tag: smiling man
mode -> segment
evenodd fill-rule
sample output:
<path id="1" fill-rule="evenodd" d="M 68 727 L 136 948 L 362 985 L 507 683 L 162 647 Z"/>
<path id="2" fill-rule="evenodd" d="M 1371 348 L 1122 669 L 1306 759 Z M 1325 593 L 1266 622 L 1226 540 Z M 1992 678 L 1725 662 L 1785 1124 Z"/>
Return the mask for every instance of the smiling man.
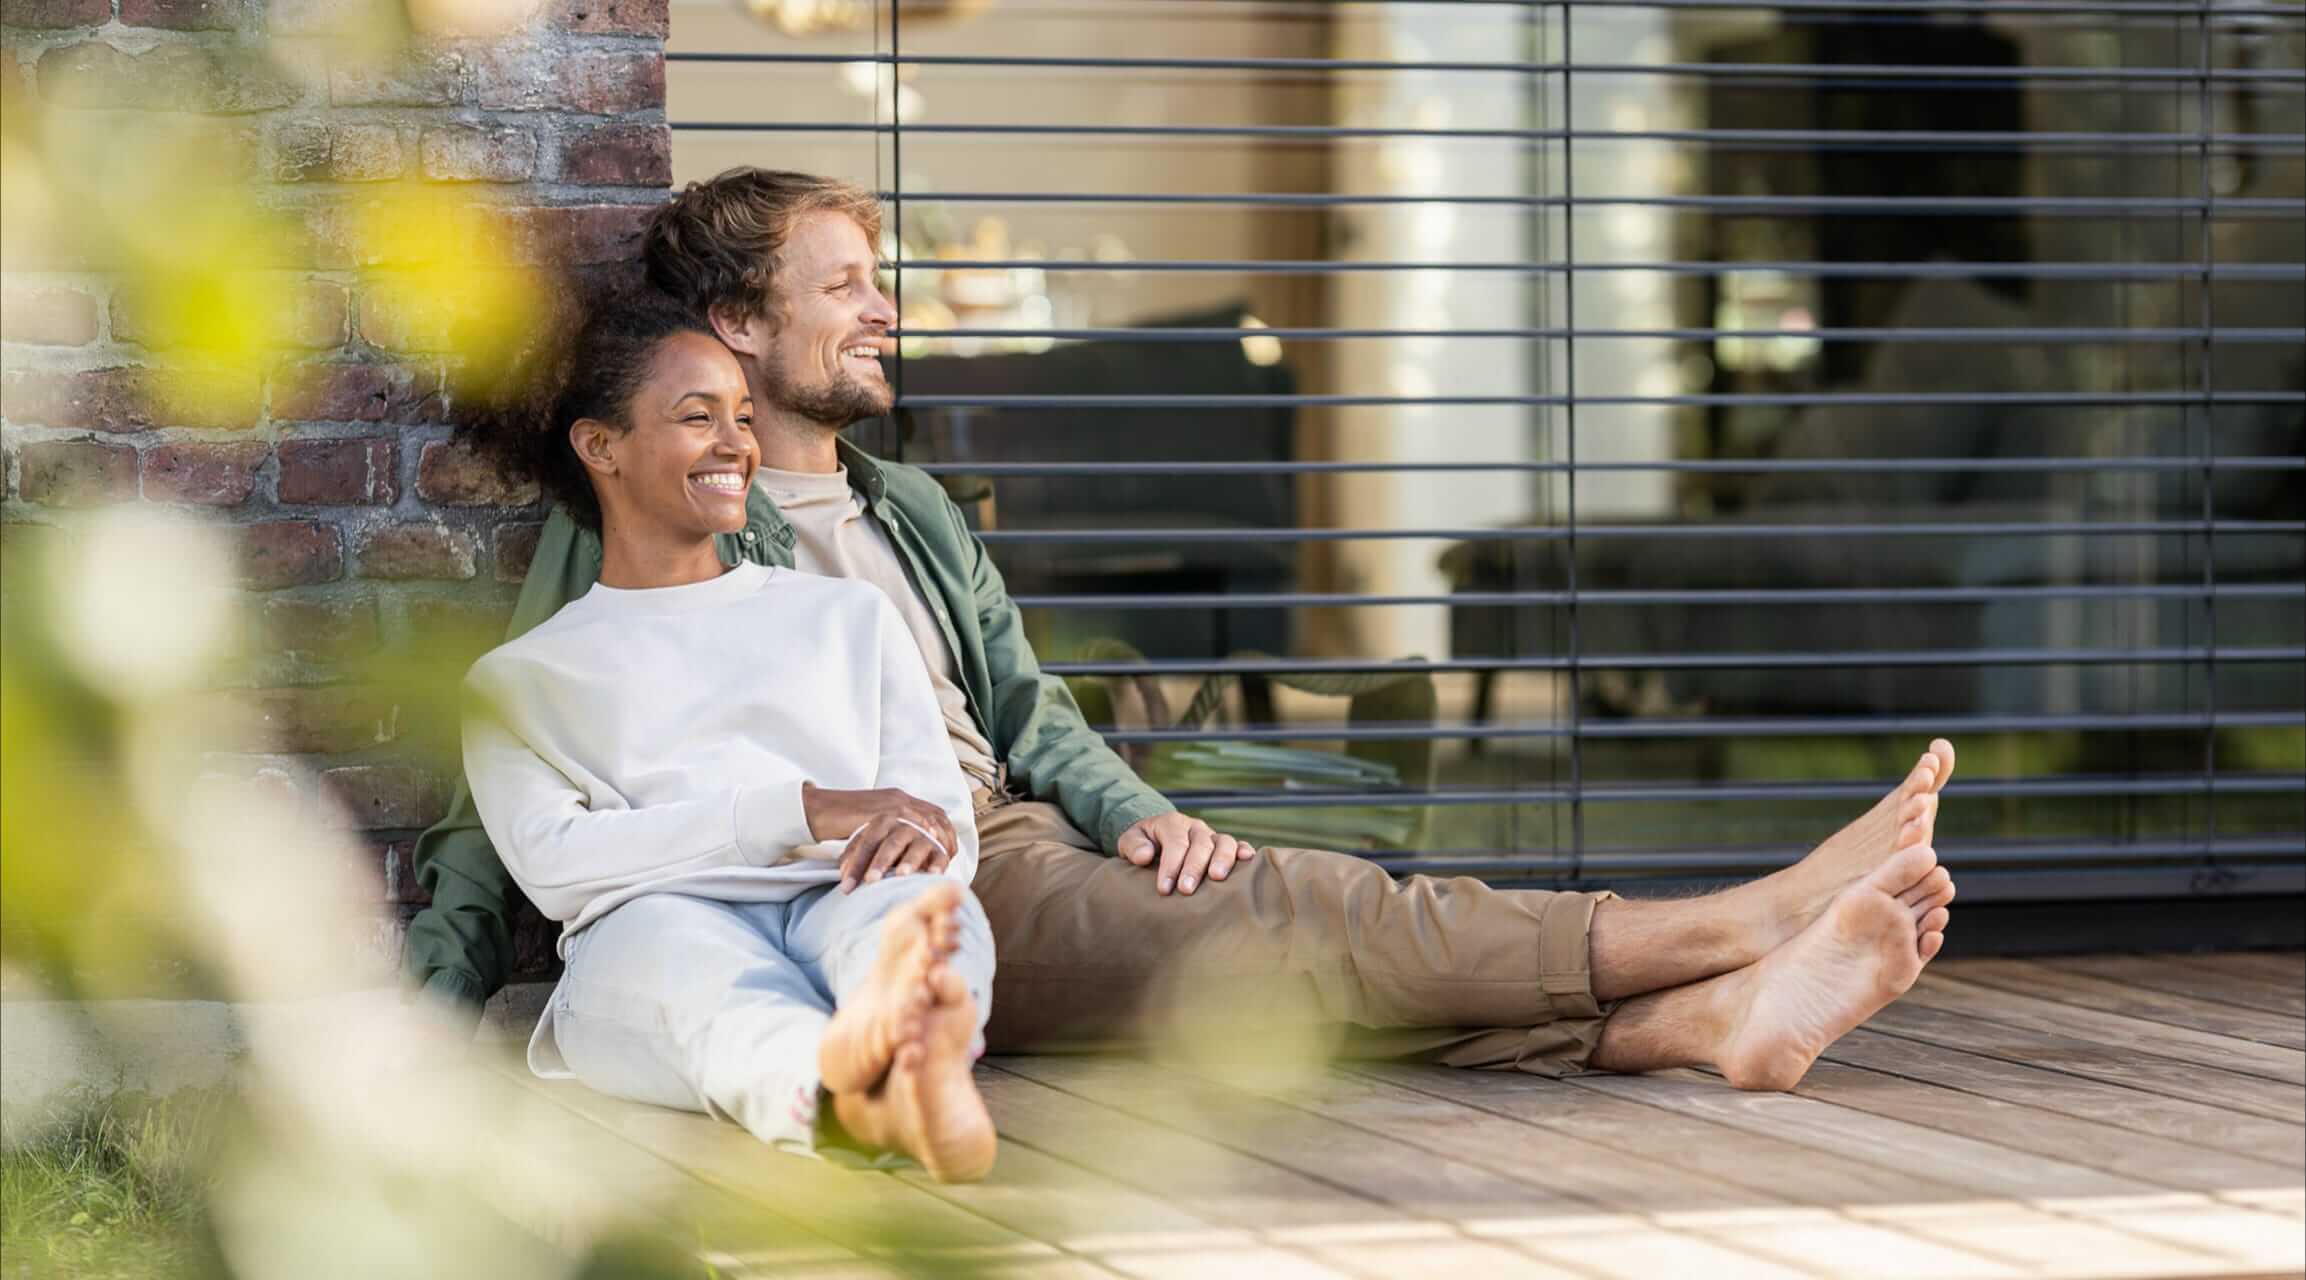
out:
<path id="1" fill-rule="evenodd" d="M 840 429 L 893 407 L 880 359 L 898 316 L 877 285 L 880 208 L 869 192 L 810 175 L 740 168 L 687 188 L 655 216 L 645 240 L 650 280 L 702 316 L 738 359 L 750 384 L 761 463 L 742 530 L 720 540 L 723 558 L 868 581 L 889 597 L 923 657 L 956 759 L 973 792 L 980 860 L 973 887 L 991 923 L 1000 956 L 986 1041 L 993 1051 L 1141 1037 L 1166 1012 L 1201 1013 L 1262 1027 L 1284 1018 L 1344 1029 L 1352 1051 L 1549 1074 L 1710 1063 L 1749 1087 L 1787 1087 L 1831 1040 L 1901 993 L 1942 943 L 1953 884 L 1929 847 L 1939 791 L 1955 765 L 1951 746 L 1938 741 L 1877 805 L 1791 867 L 1751 884 L 1693 901 L 1627 902 L 1607 893 L 1498 890 L 1471 879 L 1393 878 L 1366 859 L 1312 849 L 1256 850 L 1173 809 L 1090 730 L 1061 681 L 1042 674 L 998 569 L 934 480 L 917 469 L 876 460 L 838 438 Z M 434 903 L 410 926 L 411 973 L 437 994 L 476 1003 L 501 985 L 511 957 L 507 875 L 461 794 L 454 813 L 420 841 L 416 862 Z M 511 628 L 516 637 L 591 588 L 602 567 L 599 539 L 558 511 L 543 534 Z M 762 670 L 761 680 L 809 680 L 810 671 Z"/>

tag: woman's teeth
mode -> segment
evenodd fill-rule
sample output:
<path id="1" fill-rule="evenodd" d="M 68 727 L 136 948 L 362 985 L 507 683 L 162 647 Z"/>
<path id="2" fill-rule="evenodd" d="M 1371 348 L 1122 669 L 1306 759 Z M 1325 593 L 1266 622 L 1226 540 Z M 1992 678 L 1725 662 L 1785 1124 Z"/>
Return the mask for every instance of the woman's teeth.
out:
<path id="1" fill-rule="evenodd" d="M 730 493 L 741 493 L 745 487 L 742 475 L 735 473 L 708 473 L 691 477 L 698 484 Z"/>

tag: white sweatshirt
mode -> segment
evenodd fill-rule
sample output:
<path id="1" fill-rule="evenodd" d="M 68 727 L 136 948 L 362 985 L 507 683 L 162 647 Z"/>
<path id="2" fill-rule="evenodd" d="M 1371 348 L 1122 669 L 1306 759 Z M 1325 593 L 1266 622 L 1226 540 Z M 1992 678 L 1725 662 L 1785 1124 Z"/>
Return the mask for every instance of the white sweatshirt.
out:
<path id="1" fill-rule="evenodd" d="M 893 604 L 874 586 L 747 563 L 705 583 L 632 591 L 597 585 L 536 628 L 482 657 L 467 674 L 464 766 L 483 825 L 511 874 L 544 914 L 565 924 L 561 944 L 614 907 L 644 893 L 675 892 L 728 901 L 780 901 L 837 878 L 841 842 L 813 842 L 801 801 L 803 781 L 828 789 L 894 787 L 945 809 L 960 840 L 945 874 L 966 883 L 974 873 L 977 843 L 966 776 L 960 771 L 921 655 Z"/>

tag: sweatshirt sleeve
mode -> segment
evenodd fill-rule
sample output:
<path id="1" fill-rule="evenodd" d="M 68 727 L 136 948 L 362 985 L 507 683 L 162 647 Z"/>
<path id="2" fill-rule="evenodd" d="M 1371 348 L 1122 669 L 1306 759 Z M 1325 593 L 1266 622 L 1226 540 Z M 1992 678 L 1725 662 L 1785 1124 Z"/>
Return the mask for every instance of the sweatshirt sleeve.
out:
<path id="1" fill-rule="evenodd" d="M 797 847 L 812 842 L 797 782 L 747 785 L 692 799 L 635 808 L 614 800 L 615 793 L 554 747 L 529 692 L 484 661 L 467 679 L 463 740 L 465 772 L 484 828 L 510 874 L 546 916 L 563 922 L 576 918 L 593 897 L 673 875 L 722 867 L 771 865 Z"/>
<path id="2" fill-rule="evenodd" d="M 880 672 L 877 786 L 897 788 L 946 811 L 962 847 L 953 851 L 948 873 L 965 880 L 973 874 L 978 849 L 970 789 L 958 761 L 922 655 L 897 610 L 886 596 L 877 591 Z"/>

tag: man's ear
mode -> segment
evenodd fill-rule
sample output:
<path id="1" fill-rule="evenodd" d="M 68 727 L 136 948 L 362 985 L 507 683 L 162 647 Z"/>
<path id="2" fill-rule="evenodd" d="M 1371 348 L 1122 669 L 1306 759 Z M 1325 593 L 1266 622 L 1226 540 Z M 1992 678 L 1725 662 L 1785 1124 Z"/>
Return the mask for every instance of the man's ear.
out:
<path id="1" fill-rule="evenodd" d="M 765 354 L 770 334 L 765 315 L 739 304 L 725 303 L 712 305 L 707 312 L 708 320 L 716 336 L 738 356 L 758 359 Z"/>
<path id="2" fill-rule="evenodd" d="M 623 434 L 610 424 L 591 418 L 581 418 L 569 428 L 569 442 L 576 455 L 587 470 L 598 476 L 615 475 L 618 469 L 613 445 Z"/>

